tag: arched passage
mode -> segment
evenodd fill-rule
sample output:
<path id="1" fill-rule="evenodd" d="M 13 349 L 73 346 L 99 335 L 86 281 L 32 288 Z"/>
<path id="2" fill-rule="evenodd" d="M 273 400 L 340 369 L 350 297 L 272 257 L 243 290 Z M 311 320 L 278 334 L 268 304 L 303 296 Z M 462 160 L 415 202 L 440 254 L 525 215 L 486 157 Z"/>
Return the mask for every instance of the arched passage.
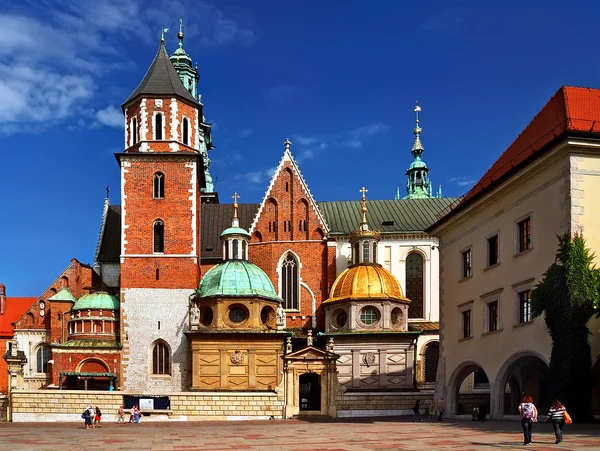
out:
<path id="1" fill-rule="evenodd" d="M 594 415 L 600 415 L 600 358 L 599 356 L 592 368 L 592 410 Z"/>
<path id="2" fill-rule="evenodd" d="M 452 375 L 449 380 L 447 397 L 446 402 L 446 408 L 449 415 L 464 415 L 473 413 L 473 408 L 477 408 L 481 411 L 490 412 L 490 386 L 486 371 L 478 363 L 471 361 L 467 361 L 458 366 Z"/>
<path id="3" fill-rule="evenodd" d="M 533 398 L 535 404 L 539 411 L 543 412 L 549 409 L 551 400 L 548 391 L 548 364 L 545 358 L 541 355 L 532 351 L 523 351 L 515 354 L 507 359 L 498 372 L 496 401 L 499 415 L 517 415 L 523 392 Z"/>

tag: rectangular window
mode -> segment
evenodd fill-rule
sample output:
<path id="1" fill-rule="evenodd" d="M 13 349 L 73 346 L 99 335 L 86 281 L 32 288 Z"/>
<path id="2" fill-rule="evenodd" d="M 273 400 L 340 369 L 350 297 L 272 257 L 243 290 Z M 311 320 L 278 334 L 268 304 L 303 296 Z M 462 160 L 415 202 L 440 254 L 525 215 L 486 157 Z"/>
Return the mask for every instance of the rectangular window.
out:
<path id="1" fill-rule="evenodd" d="M 487 239 L 488 263 L 487 267 L 495 265 L 499 262 L 499 246 L 498 235 L 493 236 Z"/>
<path id="2" fill-rule="evenodd" d="M 471 337 L 471 310 L 467 310 L 462 312 L 462 338 L 467 338 Z"/>
<path id="3" fill-rule="evenodd" d="M 472 274 L 472 251 L 473 250 L 469 249 L 467 250 L 462 252 L 462 278 L 466 278 L 471 276 Z"/>
<path id="4" fill-rule="evenodd" d="M 519 252 L 523 252 L 531 247 L 531 221 L 530 217 L 518 222 L 518 248 Z"/>
<path id="5" fill-rule="evenodd" d="M 494 301 L 487 304 L 488 314 L 488 318 L 487 331 L 490 332 L 498 330 L 498 301 Z"/>
<path id="6" fill-rule="evenodd" d="M 531 290 L 526 290 L 519 293 L 519 324 L 526 323 L 532 321 L 531 304 Z"/>

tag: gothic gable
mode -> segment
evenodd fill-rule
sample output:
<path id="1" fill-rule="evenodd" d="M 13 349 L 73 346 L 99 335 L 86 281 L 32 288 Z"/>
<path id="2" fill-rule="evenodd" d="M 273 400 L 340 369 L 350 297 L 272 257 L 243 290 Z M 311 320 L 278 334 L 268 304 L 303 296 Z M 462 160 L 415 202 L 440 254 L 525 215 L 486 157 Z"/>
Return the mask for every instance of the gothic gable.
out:
<path id="1" fill-rule="evenodd" d="M 327 234 L 329 229 L 299 169 L 288 148 L 287 147 L 273 176 L 250 229 L 253 238 L 263 242 L 277 241 L 322 240 Z"/>

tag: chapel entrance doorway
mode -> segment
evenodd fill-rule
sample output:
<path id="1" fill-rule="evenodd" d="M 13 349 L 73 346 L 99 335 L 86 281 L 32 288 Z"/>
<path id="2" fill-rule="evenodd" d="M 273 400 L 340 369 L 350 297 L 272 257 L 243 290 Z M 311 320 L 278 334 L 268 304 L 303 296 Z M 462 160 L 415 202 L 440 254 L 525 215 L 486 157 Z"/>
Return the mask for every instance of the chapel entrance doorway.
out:
<path id="1" fill-rule="evenodd" d="M 299 380 L 300 387 L 299 391 L 300 403 L 300 411 L 321 411 L 321 385 L 320 376 L 315 373 L 307 373 L 300 375 Z"/>

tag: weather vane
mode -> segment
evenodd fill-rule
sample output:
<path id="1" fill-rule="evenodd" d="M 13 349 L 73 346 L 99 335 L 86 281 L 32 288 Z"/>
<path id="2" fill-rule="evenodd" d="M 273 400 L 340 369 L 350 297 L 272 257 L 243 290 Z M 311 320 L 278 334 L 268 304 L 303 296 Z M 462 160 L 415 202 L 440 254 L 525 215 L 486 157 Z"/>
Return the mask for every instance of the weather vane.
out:
<path id="1" fill-rule="evenodd" d="M 161 30 L 161 42 L 164 42 L 164 34 L 168 32 L 169 30 L 169 28 L 166 28 L 162 27 Z"/>

